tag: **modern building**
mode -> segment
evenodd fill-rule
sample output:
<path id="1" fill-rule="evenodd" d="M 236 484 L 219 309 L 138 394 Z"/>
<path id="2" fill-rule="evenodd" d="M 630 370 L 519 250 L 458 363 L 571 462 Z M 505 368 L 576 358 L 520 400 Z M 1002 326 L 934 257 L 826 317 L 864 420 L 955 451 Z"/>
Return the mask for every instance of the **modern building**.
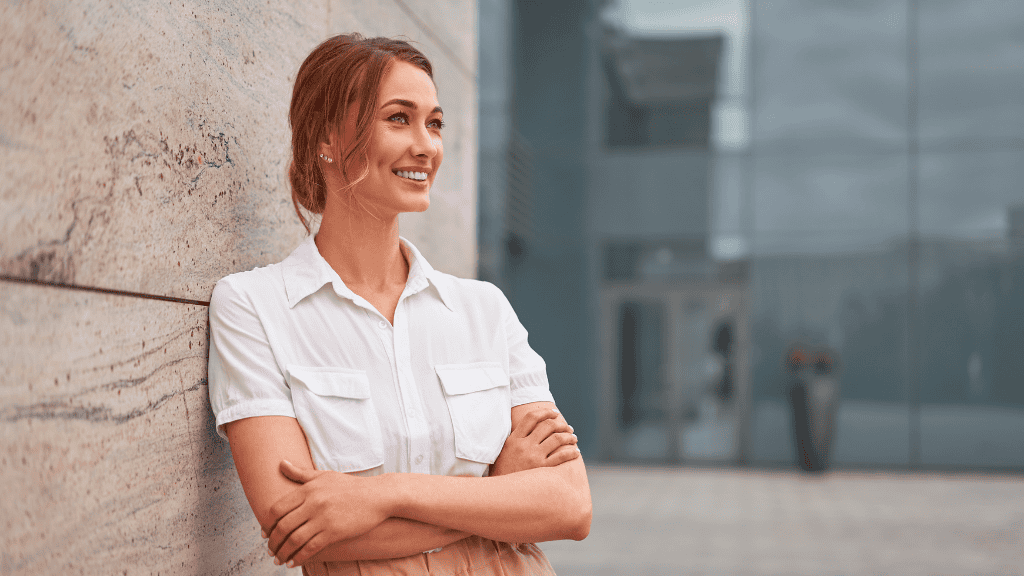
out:
<path id="1" fill-rule="evenodd" d="M 897 0 L 843 7 L 803 0 L 775 4 L 724 0 L 667 4 L 637 0 L 572 0 L 554 3 L 484 0 L 480 2 L 480 276 L 503 287 L 548 363 L 553 394 L 578 430 L 585 454 L 616 460 L 662 462 L 712 461 L 775 465 L 793 462 L 793 424 L 786 392 L 785 352 L 794 342 L 835 352 L 839 386 L 834 465 L 1022 469 L 1024 460 L 1024 295 L 1021 131 L 1024 127 L 1024 96 L 1009 83 L 1024 7 L 972 13 L 972 1 L 939 4 Z M 607 13 L 629 5 L 701 21 L 683 32 L 641 35 Z M 1006 60 L 998 66 L 960 68 L 965 54 Z M 736 138 L 722 146 L 723 108 L 729 108 Z M 748 55 L 743 66 L 733 66 L 738 50 Z M 722 251 L 724 237 L 740 248 Z"/>
<path id="2" fill-rule="evenodd" d="M 744 265 L 724 267 L 709 259 L 710 199 L 714 155 L 710 147 L 711 116 L 723 39 L 717 35 L 636 38 L 598 17 L 599 3 L 579 3 L 481 2 L 481 37 L 495 40 L 481 48 L 481 277 L 502 285 L 531 334 L 531 343 L 547 357 L 553 392 L 567 416 L 589 424 L 581 442 L 587 452 L 616 460 L 687 461 L 693 459 L 735 460 L 740 457 L 740 412 L 748 398 L 744 339 L 747 333 Z M 714 333 L 732 336 L 727 359 L 711 350 Z M 727 383 L 714 394 L 725 370 Z M 503 46 L 509 67 L 498 54 Z"/>

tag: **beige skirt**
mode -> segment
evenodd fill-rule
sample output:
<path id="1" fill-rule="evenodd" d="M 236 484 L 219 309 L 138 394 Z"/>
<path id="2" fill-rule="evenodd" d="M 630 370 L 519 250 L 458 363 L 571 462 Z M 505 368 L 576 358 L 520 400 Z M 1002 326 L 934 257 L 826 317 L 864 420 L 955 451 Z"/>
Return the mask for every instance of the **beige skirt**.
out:
<path id="1" fill-rule="evenodd" d="M 474 536 L 471 536 L 436 551 L 397 559 L 308 563 L 302 567 L 304 576 L 383 576 L 388 575 L 417 576 L 421 575 L 444 576 L 555 576 L 553 569 L 541 550 L 534 544 L 519 544 L 515 545 Z"/>

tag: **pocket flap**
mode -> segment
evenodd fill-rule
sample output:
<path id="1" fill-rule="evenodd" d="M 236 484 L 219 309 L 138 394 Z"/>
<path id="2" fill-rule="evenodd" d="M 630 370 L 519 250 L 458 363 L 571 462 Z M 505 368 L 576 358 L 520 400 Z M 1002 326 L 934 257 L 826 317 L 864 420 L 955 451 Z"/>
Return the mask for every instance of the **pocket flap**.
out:
<path id="1" fill-rule="evenodd" d="M 330 367 L 304 367 L 288 365 L 286 369 L 291 380 L 300 382 L 313 393 L 322 396 L 331 396 L 355 399 L 370 399 L 370 386 L 365 371 Z"/>
<path id="2" fill-rule="evenodd" d="M 494 362 L 481 362 L 483 363 L 435 365 L 435 370 L 442 383 L 445 393 L 449 395 L 460 395 L 509 385 L 509 380 L 500 363 Z"/>

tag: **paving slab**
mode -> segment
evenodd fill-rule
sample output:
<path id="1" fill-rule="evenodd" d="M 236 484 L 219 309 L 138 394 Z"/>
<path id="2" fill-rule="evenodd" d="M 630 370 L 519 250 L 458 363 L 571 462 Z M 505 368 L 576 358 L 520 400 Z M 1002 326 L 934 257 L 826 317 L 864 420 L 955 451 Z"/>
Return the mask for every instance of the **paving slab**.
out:
<path id="1" fill-rule="evenodd" d="M 559 575 L 727 575 L 734 576 L 795 575 L 1018 575 L 1024 573 L 1024 477 L 1013 475 L 843 471 L 812 475 L 795 470 L 656 468 L 590 465 L 588 469 L 595 512 L 590 536 L 582 542 L 562 541 L 541 544 Z"/>

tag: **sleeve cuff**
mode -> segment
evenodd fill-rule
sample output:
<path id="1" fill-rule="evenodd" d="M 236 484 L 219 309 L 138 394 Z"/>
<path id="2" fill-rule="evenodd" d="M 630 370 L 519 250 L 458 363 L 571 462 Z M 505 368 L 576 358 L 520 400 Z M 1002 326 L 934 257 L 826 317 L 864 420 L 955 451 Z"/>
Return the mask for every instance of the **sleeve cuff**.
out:
<path id="1" fill-rule="evenodd" d="M 520 374 L 514 375 L 511 379 L 511 388 L 512 406 L 541 401 L 554 402 L 553 396 L 550 392 L 546 372 L 540 372 Z"/>
<path id="2" fill-rule="evenodd" d="M 284 400 L 257 400 L 234 405 L 217 413 L 216 418 L 216 427 L 218 435 L 225 439 L 228 439 L 223 428 L 225 424 L 246 418 L 260 416 L 282 416 L 295 417 L 294 408 L 290 401 Z"/>

